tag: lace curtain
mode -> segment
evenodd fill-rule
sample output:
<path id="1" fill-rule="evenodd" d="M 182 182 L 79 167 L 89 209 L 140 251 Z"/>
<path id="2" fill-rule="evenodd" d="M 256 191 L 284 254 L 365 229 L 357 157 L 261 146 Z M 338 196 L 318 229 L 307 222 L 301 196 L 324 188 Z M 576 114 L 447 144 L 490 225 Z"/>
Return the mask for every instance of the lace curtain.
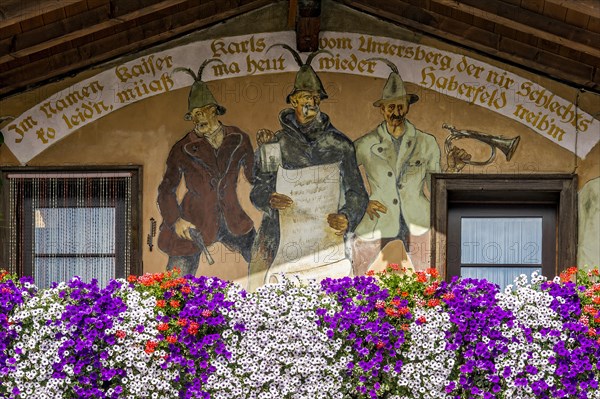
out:
<path id="1" fill-rule="evenodd" d="M 10 195 L 10 227 L 11 263 L 13 269 L 21 274 L 33 276 L 37 286 L 41 288 L 48 287 L 52 282 L 65 281 L 77 276 L 88 282 L 95 278 L 102 287 L 111 279 L 125 276 L 130 273 L 131 259 L 131 227 L 132 203 L 131 199 L 132 177 L 130 172 L 84 173 L 62 173 L 13 173 L 8 175 Z"/>

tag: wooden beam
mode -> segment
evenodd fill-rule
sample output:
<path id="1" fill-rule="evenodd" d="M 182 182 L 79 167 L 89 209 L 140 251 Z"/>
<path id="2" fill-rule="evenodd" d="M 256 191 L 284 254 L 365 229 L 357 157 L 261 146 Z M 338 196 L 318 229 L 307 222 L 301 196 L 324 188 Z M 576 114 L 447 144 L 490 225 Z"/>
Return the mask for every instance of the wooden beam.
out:
<path id="1" fill-rule="evenodd" d="M 289 27 L 287 28 L 294 28 L 297 16 L 298 2 L 298 0 L 290 0 L 289 3 L 288 22 L 287 26 Z"/>
<path id="2" fill-rule="evenodd" d="M 298 16 L 296 19 L 296 46 L 299 51 L 304 52 L 312 52 L 318 50 L 319 44 L 318 43 L 320 28 L 321 0 L 298 0 Z"/>
<path id="3" fill-rule="evenodd" d="M 43 69 L 37 74 L 26 73 L 21 77 L 18 70 L 9 71 L 10 76 L 20 76 L 18 80 L 17 79 L 7 78 L 7 74 L 0 74 L 0 97 L 15 92 L 28 86 L 39 84 L 52 79 L 110 60 L 129 53 L 137 51 L 155 44 L 161 43 L 185 33 L 194 31 L 259 8 L 272 3 L 272 0 L 255 0 L 246 4 L 209 17 L 195 20 L 191 23 L 176 27 L 167 31 L 163 31 L 134 42 L 97 55 L 82 59 L 51 70 Z M 139 29 L 138 25 L 130 30 Z M 120 19 L 129 19 L 122 15 Z M 90 40 L 90 46 L 95 41 Z M 8 61 L 4 56 L 3 60 Z"/>
<path id="4" fill-rule="evenodd" d="M 4 20 L 0 20 L 0 29 L 13 24 L 29 19 L 53 12 L 62 8 L 74 6 L 79 6 L 83 9 L 87 10 L 88 9 L 86 0 L 67 0 L 63 1 L 49 0 L 40 0 L 33 2 L 18 0 L 19 5 L 14 7 L 21 9 L 18 11 L 11 10 L 6 12 L 8 18 Z"/>
<path id="5" fill-rule="evenodd" d="M 600 58 L 600 49 L 598 45 L 600 41 L 600 34 L 585 30 L 531 11 L 504 2 L 488 2 L 477 0 L 430 0 L 431 2 L 443 5 L 510 28 L 533 35 L 542 39 L 557 43 L 563 46 Z"/>
<path id="6" fill-rule="evenodd" d="M 424 15 L 423 10 L 398 0 L 377 0 L 381 7 L 367 5 L 358 0 L 340 0 L 343 4 L 372 15 L 378 18 L 382 18 L 414 29 L 418 31 L 436 36 L 442 40 L 451 41 L 456 45 L 471 51 L 477 51 L 497 58 L 504 62 L 510 62 L 520 67 L 524 67 L 560 80 L 569 82 L 573 86 L 583 86 L 595 92 L 600 92 L 600 86 L 593 82 L 592 76 L 581 76 L 571 73 L 568 68 L 560 69 L 552 66 L 544 67 L 535 58 L 535 50 L 532 54 L 531 58 L 515 55 L 481 43 L 462 34 L 455 34 L 441 28 L 446 23 L 450 24 L 449 18 L 429 11 Z M 478 33 L 474 31 L 469 37 L 477 37 Z M 418 22 L 405 16 L 408 15 L 412 17 L 416 16 Z M 548 54 L 556 57 L 560 57 L 554 54 Z M 471 25 L 470 29 L 477 29 Z"/>
<path id="7" fill-rule="evenodd" d="M 565 8 L 571 10 L 576 11 L 594 18 L 600 18 L 600 2 L 597 0 L 544 0 L 548 3 L 554 4 Z"/>

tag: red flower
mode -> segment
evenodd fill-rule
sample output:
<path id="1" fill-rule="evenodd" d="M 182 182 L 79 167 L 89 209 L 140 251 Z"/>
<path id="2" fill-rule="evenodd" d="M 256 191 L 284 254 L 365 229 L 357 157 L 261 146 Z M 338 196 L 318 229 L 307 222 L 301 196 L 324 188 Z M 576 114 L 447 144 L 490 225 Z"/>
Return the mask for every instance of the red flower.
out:
<path id="1" fill-rule="evenodd" d="M 157 301 L 156 306 L 161 307 L 159 308 L 164 308 L 166 305 L 166 301 L 162 299 L 158 300 Z"/>
<path id="2" fill-rule="evenodd" d="M 584 309 L 584 312 L 589 314 L 594 317 L 596 317 L 596 316 L 600 311 L 597 309 L 592 305 L 585 305 L 583 311 Z"/>
<path id="3" fill-rule="evenodd" d="M 129 275 L 127 278 L 127 281 L 131 283 L 135 283 L 137 280 L 137 276 L 133 275 Z"/>
<path id="4" fill-rule="evenodd" d="M 432 299 L 428 300 L 427 305 L 430 307 L 435 307 L 441 304 L 441 301 L 439 299 L 435 298 L 436 299 Z"/>
<path id="5" fill-rule="evenodd" d="M 201 315 L 206 318 L 211 316 L 212 315 L 212 311 L 208 309 L 206 309 L 201 312 Z"/>
<path id="6" fill-rule="evenodd" d="M 195 322 L 191 322 L 187 329 L 188 334 L 193 335 L 197 334 L 199 329 L 199 324 Z"/>
<path id="7" fill-rule="evenodd" d="M 166 323 L 160 323 L 157 327 L 158 330 L 161 331 L 165 331 L 169 329 L 169 325 Z"/>
<path id="8" fill-rule="evenodd" d="M 398 313 L 401 315 L 405 315 L 409 313 L 410 311 L 411 310 L 407 307 L 402 307 L 398 309 Z"/>
<path id="9" fill-rule="evenodd" d="M 149 354 L 153 353 L 158 345 L 158 342 L 152 341 L 151 342 L 150 340 L 146 342 L 145 351 L 145 352 Z"/>
<path id="10" fill-rule="evenodd" d="M 373 270 L 369 270 L 364 274 L 367 276 L 374 276 L 375 272 Z"/>
<path id="11" fill-rule="evenodd" d="M 185 319 L 179 319 L 177 322 L 178 325 L 182 327 L 186 326 L 188 324 L 188 320 L 184 318 Z"/>
<path id="12" fill-rule="evenodd" d="M 417 271 L 416 273 L 417 277 L 416 279 L 418 283 L 419 282 L 423 283 L 427 281 L 427 277 L 425 273 L 421 271 Z"/>
<path id="13" fill-rule="evenodd" d="M 180 306 L 180 301 L 173 299 L 169 301 L 170 306 L 175 308 L 179 308 Z"/>
<path id="14" fill-rule="evenodd" d="M 191 293 L 191 287 L 189 285 L 185 285 L 181 288 L 181 292 L 185 294 L 187 294 Z"/>
<path id="15" fill-rule="evenodd" d="M 419 322 L 423 324 L 426 323 L 426 318 L 424 316 L 420 316 L 417 320 Z"/>
<path id="16" fill-rule="evenodd" d="M 167 337 L 166 340 L 168 343 L 175 344 L 177 341 L 177 337 L 175 335 L 171 335 Z"/>
<path id="17" fill-rule="evenodd" d="M 439 273 L 436 268 L 428 268 L 427 270 L 426 268 L 426 273 L 430 275 L 432 278 L 436 278 L 439 277 Z"/>
<path id="18" fill-rule="evenodd" d="M 385 346 L 384 342 L 380 341 L 378 341 L 376 345 L 377 349 L 380 349 Z"/>
<path id="19" fill-rule="evenodd" d="M 383 309 L 385 306 L 386 305 L 384 301 L 382 300 L 377 300 L 375 304 L 375 308 L 379 309 Z"/>
<path id="20" fill-rule="evenodd" d="M 395 317 L 399 315 L 399 314 L 398 310 L 391 307 L 387 307 L 385 310 L 385 312 L 388 316 Z"/>
<path id="21" fill-rule="evenodd" d="M 115 334 L 116 336 L 118 336 L 116 337 L 121 339 L 126 337 L 126 332 L 122 330 L 117 330 Z"/>
<path id="22" fill-rule="evenodd" d="M 391 270 L 398 271 L 400 270 L 400 268 L 398 264 L 396 263 L 390 263 L 388 266 Z"/>
<path id="23" fill-rule="evenodd" d="M 424 290 L 424 294 L 428 296 L 430 296 L 434 294 L 437 289 L 437 284 L 434 284 L 429 286 Z"/>
<path id="24" fill-rule="evenodd" d="M 597 335 L 597 333 L 595 329 L 596 328 L 589 328 L 588 333 L 589 335 L 593 337 Z"/>
<path id="25" fill-rule="evenodd" d="M 456 296 L 452 293 L 447 293 L 442 296 L 445 301 L 453 300 L 455 297 Z"/>
<path id="26" fill-rule="evenodd" d="M 138 280 L 141 284 L 145 286 L 149 286 L 154 284 L 154 279 L 152 275 L 147 273 L 142 276 L 139 277 Z"/>

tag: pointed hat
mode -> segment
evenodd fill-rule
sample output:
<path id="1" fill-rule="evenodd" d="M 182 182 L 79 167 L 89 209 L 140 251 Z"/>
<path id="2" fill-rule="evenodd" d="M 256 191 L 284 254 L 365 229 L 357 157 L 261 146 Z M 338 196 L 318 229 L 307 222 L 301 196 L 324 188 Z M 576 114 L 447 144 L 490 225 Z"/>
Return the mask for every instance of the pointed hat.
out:
<path id="1" fill-rule="evenodd" d="M 408 100 L 408 104 L 412 104 L 418 101 L 419 97 L 415 94 L 409 93 L 407 94 L 403 81 L 398 72 L 397 66 L 387 59 L 381 58 L 371 58 L 368 60 L 378 60 L 387 64 L 392 71 L 389 76 L 383 90 L 381 98 L 372 104 L 377 107 L 386 102 L 398 100 L 405 98 Z"/>
<path id="2" fill-rule="evenodd" d="M 186 120 L 191 120 L 191 113 L 194 108 L 201 108 L 207 105 L 216 105 L 216 115 L 223 115 L 227 109 L 219 104 L 214 97 L 207 84 L 201 80 L 204 68 L 211 62 L 217 62 L 224 63 L 219 59 L 213 58 L 203 61 L 196 75 L 190 68 L 177 67 L 173 71 L 173 73 L 181 71 L 189 74 L 194 80 L 188 98 L 188 111 L 183 118 Z"/>
<path id="3" fill-rule="evenodd" d="M 296 74 L 293 90 L 286 96 L 286 103 L 290 103 L 290 97 L 298 91 L 318 91 L 320 95 L 321 100 L 328 98 L 327 94 L 320 79 L 314 70 L 310 65 L 315 56 L 321 53 L 327 53 L 333 56 L 328 50 L 319 50 L 309 54 L 306 62 L 302 62 L 299 54 L 291 47 L 285 44 L 274 44 L 267 49 L 267 53 L 272 48 L 278 46 L 282 47 L 291 53 L 301 69 Z"/>

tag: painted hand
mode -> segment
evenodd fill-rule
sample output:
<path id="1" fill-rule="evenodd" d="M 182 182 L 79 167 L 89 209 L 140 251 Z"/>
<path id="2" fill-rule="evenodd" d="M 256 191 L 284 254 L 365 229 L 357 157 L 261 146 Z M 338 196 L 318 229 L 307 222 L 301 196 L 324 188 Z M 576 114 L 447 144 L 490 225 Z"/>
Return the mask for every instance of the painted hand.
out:
<path id="1" fill-rule="evenodd" d="M 259 129 L 256 134 L 257 142 L 258 146 L 260 146 L 264 144 L 270 143 L 275 141 L 275 133 L 272 131 L 268 129 Z"/>
<path id="2" fill-rule="evenodd" d="M 466 162 L 471 159 L 471 155 L 461 148 L 457 147 L 452 147 L 452 149 L 448 152 L 447 157 L 447 172 L 459 172 L 466 166 Z"/>
<path id="3" fill-rule="evenodd" d="M 196 227 L 195 225 L 188 221 L 180 218 L 178 218 L 174 225 L 176 234 L 181 238 L 186 239 L 192 241 L 192 237 L 190 235 L 189 230 L 190 228 L 195 229 Z"/>
<path id="4" fill-rule="evenodd" d="M 383 213 L 387 213 L 387 207 L 378 201 L 376 200 L 370 200 L 367 205 L 366 212 L 372 221 L 375 217 L 379 218 L 380 217 L 379 212 Z"/>
<path id="5" fill-rule="evenodd" d="M 347 217 L 343 214 L 329 214 L 327 219 L 329 226 L 336 230 L 337 230 L 336 235 L 344 235 L 348 228 L 348 221 Z"/>
<path id="6" fill-rule="evenodd" d="M 270 206 L 275 209 L 281 210 L 285 209 L 289 207 L 293 204 L 293 200 L 289 197 L 283 194 L 277 193 L 275 192 L 271 194 L 269 202 Z"/>

